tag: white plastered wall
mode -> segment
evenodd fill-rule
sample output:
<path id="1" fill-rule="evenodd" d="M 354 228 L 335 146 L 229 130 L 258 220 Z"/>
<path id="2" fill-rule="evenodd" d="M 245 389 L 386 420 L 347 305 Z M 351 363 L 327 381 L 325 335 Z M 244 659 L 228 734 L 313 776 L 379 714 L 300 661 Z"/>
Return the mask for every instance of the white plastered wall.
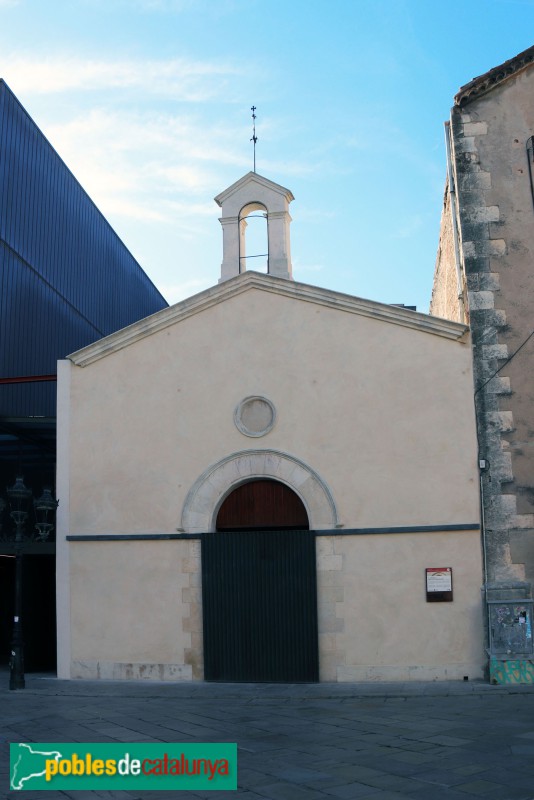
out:
<path id="1" fill-rule="evenodd" d="M 181 526 L 188 493 L 203 474 L 230 456 L 246 450 L 277 452 L 299 461 L 320 479 L 332 497 L 338 525 L 351 528 L 477 523 L 478 517 L 475 437 L 469 345 L 464 342 L 368 316 L 253 288 L 181 320 L 85 366 L 72 366 L 69 394 L 70 434 L 63 471 L 69 475 L 70 515 L 63 520 L 60 536 L 174 533 Z M 481 659 L 480 552 L 477 533 L 317 537 L 321 679 L 337 681 L 381 676 L 406 679 L 413 667 L 427 664 L 427 677 L 442 678 L 469 669 L 471 676 Z M 71 675 L 90 676 L 187 678 L 202 676 L 200 565 L 198 541 L 69 543 L 71 566 L 63 557 L 60 582 L 71 578 L 71 647 L 66 629 L 60 630 L 61 663 L 71 663 Z M 250 395 L 266 396 L 276 407 L 276 424 L 266 436 L 250 441 L 235 427 L 233 415 L 238 402 Z M 453 550 L 456 563 L 470 564 L 470 569 L 459 568 L 454 603 L 430 609 L 423 596 L 424 566 L 452 566 Z M 361 626 L 355 622 L 371 602 L 378 618 L 398 614 L 390 635 L 407 643 L 403 649 L 386 643 L 380 660 L 376 654 L 376 631 L 368 616 Z M 447 621 L 447 636 L 436 637 L 437 614 Z M 382 585 L 400 572 L 395 591 Z M 104 623 L 115 632 L 104 644 Z M 430 639 L 436 643 L 431 658 L 426 656 Z M 360 569 L 366 559 L 369 568 L 362 580 Z M 159 619 L 159 632 L 147 621 Z M 247 476 L 236 474 L 235 484 Z"/>
<path id="2" fill-rule="evenodd" d="M 482 678 L 482 609 L 480 588 L 482 584 L 479 531 L 444 532 L 334 536 L 319 540 L 319 546 L 330 562 L 319 572 L 320 628 L 321 679 L 338 681 L 399 680 L 473 679 Z M 426 602 L 425 569 L 429 567 L 451 567 L 453 578 L 453 602 Z"/>

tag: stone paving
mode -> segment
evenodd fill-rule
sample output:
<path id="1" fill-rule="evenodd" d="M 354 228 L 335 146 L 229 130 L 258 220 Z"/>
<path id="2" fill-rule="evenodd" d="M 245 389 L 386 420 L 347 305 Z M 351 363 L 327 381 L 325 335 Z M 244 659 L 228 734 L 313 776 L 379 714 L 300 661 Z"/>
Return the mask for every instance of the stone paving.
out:
<path id="1" fill-rule="evenodd" d="M 534 686 L 495 687 L 482 683 L 338 684 L 288 685 L 61 681 L 49 676 L 27 675 L 27 689 L 14 692 L 7 690 L 7 673 L 0 674 L 0 798 L 38 800 L 105 798 L 111 800 L 169 800 L 174 796 L 181 798 L 260 800 L 390 800 L 407 797 L 416 800 L 534 800 Z M 38 742 L 201 742 L 234 741 L 238 743 L 239 788 L 236 792 L 144 791 L 46 791 L 8 791 L 8 743 L 17 741 Z"/>

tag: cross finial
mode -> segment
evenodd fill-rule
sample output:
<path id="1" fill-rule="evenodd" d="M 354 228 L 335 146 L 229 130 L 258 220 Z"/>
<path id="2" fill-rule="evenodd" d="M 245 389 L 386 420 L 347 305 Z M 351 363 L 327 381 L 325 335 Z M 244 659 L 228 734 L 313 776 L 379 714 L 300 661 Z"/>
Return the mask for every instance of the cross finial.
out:
<path id="1" fill-rule="evenodd" d="M 255 125 L 256 116 L 255 112 L 257 108 L 253 105 L 251 108 L 252 113 L 253 127 L 253 137 L 249 140 L 253 142 L 254 162 L 254 172 L 256 172 L 256 144 L 259 138 L 256 136 Z"/>

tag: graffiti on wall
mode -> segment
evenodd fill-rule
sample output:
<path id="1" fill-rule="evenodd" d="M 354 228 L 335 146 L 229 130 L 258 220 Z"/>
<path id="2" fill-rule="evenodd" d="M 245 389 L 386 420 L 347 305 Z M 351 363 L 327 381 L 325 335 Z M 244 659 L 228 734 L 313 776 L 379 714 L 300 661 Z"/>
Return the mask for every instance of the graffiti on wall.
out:
<path id="1" fill-rule="evenodd" d="M 522 659 L 512 659 L 501 661 L 493 657 L 490 660 L 490 683 L 504 685 L 509 684 L 534 684 L 534 661 Z"/>

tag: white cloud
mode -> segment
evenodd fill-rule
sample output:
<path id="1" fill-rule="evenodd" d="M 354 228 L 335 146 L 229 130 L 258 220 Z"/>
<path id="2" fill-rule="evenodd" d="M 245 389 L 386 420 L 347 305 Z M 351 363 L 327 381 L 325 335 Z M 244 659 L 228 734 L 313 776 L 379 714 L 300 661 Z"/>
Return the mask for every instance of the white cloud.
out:
<path id="1" fill-rule="evenodd" d="M 243 156 L 236 149 L 237 136 L 229 125 L 219 131 L 207 131 L 202 121 L 195 118 L 175 117 L 147 112 L 143 114 L 122 111 L 110 112 L 103 109 L 96 109 L 62 124 L 54 123 L 42 125 L 43 132 L 105 215 L 110 213 L 162 221 L 175 221 L 177 216 L 206 216 L 217 212 L 212 199 L 223 183 L 222 171 L 228 164 L 237 166 L 236 172 L 243 168 Z M 220 143 L 214 148 L 209 144 L 212 136 Z"/>
<path id="2" fill-rule="evenodd" d="M 70 91 L 103 91 L 135 89 L 151 95 L 162 95 L 183 101 L 205 101 L 217 96 L 228 79 L 240 73 L 236 66 L 223 63 L 179 58 L 166 60 L 94 60 L 68 56 L 41 58 L 13 55 L 5 57 L 6 79 L 17 94 L 49 94 Z"/>
<path id="3" fill-rule="evenodd" d="M 244 125 L 234 123 L 234 115 L 227 110 L 233 103 L 233 93 L 238 92 L 242 101 L 243 81 L 235 80 L 237 75 L 246 81 L 248 72 L 236 63 L 222 63 L 206 60 L 88 60 L 73 56 L 57 56 L 49 58 L 26 57 L 8 53 L 4 60 L 7 82 L 31 112 L 27 97 L 59 96 L 55 102 L 33 101 L 41 104 L 43 117 L 37 120 L 43 131 L 89 193 L 100 203 L 99 197 L 116 197 L 121 192 L 129 194 L 122 206 L 125 213 L 129 207 L 133 216 L 138 216 L 131 195 L 157 193 L 161 197 L 183 192 L 198 197 L 219 190 L 224 169 L 231 166 L 236 176 L 246 171 L 250 163 L 250 150 L 246 148 L 248 133 Z M 305 177 L 318 167 L 317 159 L 289 158 L 282 162 L 266 158 L 259 168 L 263 173 Z M 176 113 L 161 112 L 162 101 L 170 98 Z M 215 96 L 224 111 L 206 105 Z M 272 124 L 264 120 L 262 136 L 266 136 Z M 200 101 L 186 106 L 177 106 L 183 100 Z M 99 105 L 87 108 L 95 96 Z M 278 131 L 284 131 L 284 122 L 278 121 Z M 69 93 L 68 102 L 60 96 Z M 271 130 L 271 140 L 277 134 Z"/>
<path id="4" fill-rule="evenodd" d="M 248 79 L 244 70 L 241 81 L 234 79 L 239 72 L 237 65 L 177 59 L 135 62 L 126 60 L 84 60 L 80 57 L 26 58 L 5 58 L 6 80 L 33 116 L 54 148 L 169 301 L 174 303 L 215 283 L 218 276 L 222 235 L 217 218 L 221 212 L 212 198 L 250 168 L 248 118 L 241 123 L 227 94 L 217 98 L 218 102 L 180 105 L 174 99 L 211 98 L 227 80 L 232 86 L 232 92 L 247 93 L 242 83 Z M 263 173 L 285 175 L 308 174 L 313 166 L 305 156 L 291 161 L 261 165 Z M 263 136 L 269 129 L 272 139 L 285 133 L 283 120 L 271 125 L 265 120 Z M 165 91 L 171 99 L 170 103 L 161 102 Z"/>

